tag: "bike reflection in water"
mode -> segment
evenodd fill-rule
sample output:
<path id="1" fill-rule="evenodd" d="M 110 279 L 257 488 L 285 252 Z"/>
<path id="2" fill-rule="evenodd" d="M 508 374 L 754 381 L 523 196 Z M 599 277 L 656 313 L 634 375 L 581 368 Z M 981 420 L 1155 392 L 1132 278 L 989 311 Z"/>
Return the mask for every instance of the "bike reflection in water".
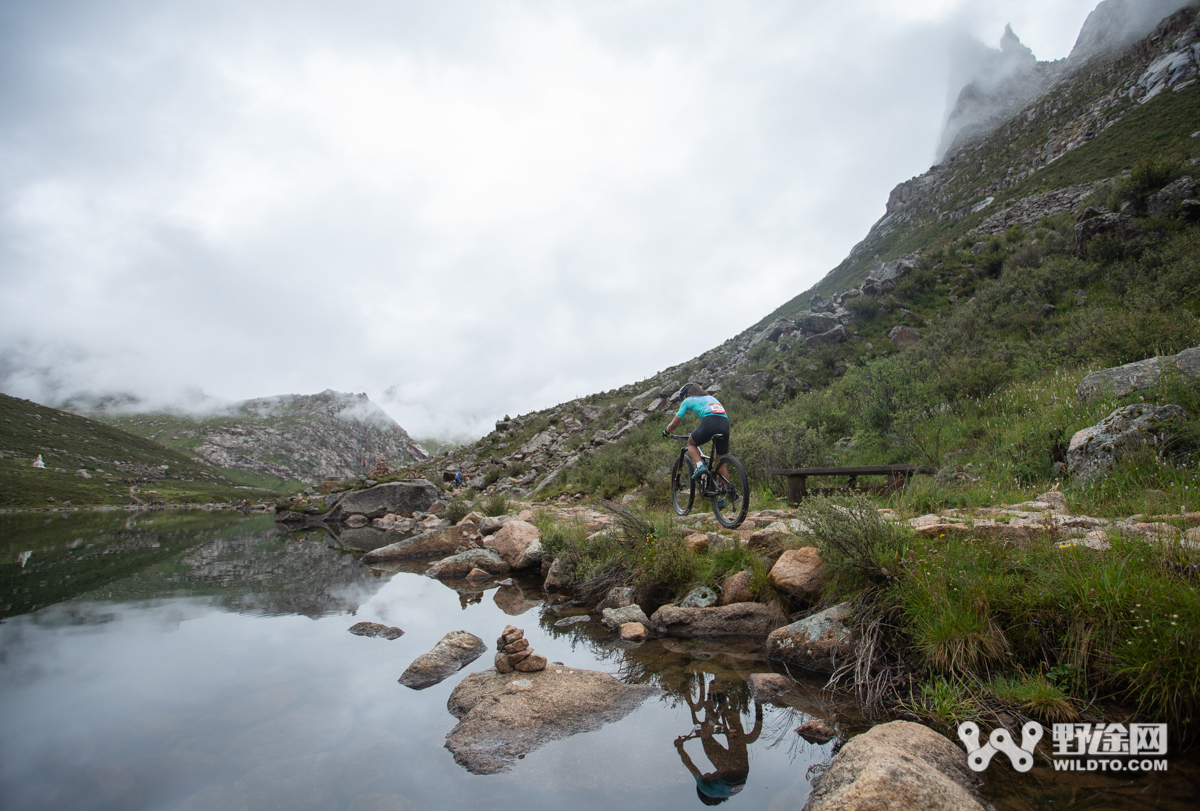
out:
<path id="1" fill-rule="evenodd" d="M 697 793 L 704 805 L 716 805 L 741 791 L 745 786 L 749 771 L 749 757 L 748 746 L 757 740 L 762 731 L 763 711 L 760 701 L 754 701 L 755 719 L 753 729 L 748 733 L 743 729 L 741 713 L 729 695 L 725 686 L 715 679 L 706 686 L 705 679 L 701 674 L 698 685 L 698 695 L 694 701 L 690 685 L 686 696 L 695 728 L 692 733 L 675 738 L 675 746 L 685 767 L 691 772 L 697 783 Z M 703 774 L 693 762 L 684 747 L 685 742 L 695 737 L 701 740 L 705 755 L 716 770 Z M 722 746 L 716 739 L 719 734 L 725 737 L 726 745 Z"/>

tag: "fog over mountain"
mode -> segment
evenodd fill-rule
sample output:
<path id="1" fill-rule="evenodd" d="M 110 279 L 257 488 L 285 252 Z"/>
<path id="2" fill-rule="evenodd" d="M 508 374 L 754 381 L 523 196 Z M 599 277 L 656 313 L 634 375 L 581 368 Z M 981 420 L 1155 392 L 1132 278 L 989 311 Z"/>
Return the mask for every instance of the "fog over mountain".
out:
<path id="1" fill-rule="evenodd" d="M 0 391 L 53 404 L 81 395 L 135 395 L 144 403 L 231 401 L 288 393 L 366 392 L 414 436 L 483 433 L 495 419 L 639 379 L 723 341 L 824 276 L 881 216 L 891 187 L 932 164 L 943 125 L 971 72 L 952 73 L 952 56 L 968 36 L 993 50 L 1008 25 L 1040 61 L 1068 55 L 1095 0 L 897 3 L 863 0 L 834 4 L 676 2 L 363 3 L 86 2 L 48 1 L 0 6 Z"/>

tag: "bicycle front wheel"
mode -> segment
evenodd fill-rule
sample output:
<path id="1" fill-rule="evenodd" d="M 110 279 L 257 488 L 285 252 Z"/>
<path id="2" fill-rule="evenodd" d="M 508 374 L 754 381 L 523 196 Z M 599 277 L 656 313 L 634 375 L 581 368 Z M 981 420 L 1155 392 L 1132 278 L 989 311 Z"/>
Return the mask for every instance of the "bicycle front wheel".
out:
<path id="1" fill-rule="evenodd" d="M 733 529 L 741 525 L 745 519 L 749 508 L 749 481 L 743 465 L 735 456 L 726 455 L 718 458 L 714 465 L 712 474 L 715 493 L 711 498 L 714 515 L 719 523 L 724 527 Z"/>
<path id="2" fill-rule="evenodd" d="M 695 493 L 695 481 L 691 478 L 693 470 L 692 462 L 685 453 L 681 453 L 676 459 L 670 475 L 670 487 L 672 504 L 677 514 L 683 517 L 689 513 L 693 504 Z"/>

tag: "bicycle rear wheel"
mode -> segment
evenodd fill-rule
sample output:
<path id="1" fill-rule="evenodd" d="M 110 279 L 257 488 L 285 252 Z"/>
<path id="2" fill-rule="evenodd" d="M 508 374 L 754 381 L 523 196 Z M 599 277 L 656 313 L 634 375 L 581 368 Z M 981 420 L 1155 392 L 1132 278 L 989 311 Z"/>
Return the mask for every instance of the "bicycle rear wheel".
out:
<path id="1" fill-rule="evenodd" d="M 718 458 L 713 466 L 711 475 L 715 493 L 711 498 L 714 515 L 719 523 L 725 528 L 737 528 L 745 520 L 749 506 L 749 481 L 743 465 L 735 456 L 726 455 Z"/>
<path id="2" fill-rule="evenodd" d="M 670 487 L 672 504 L 677 514 L 683 516 L 689 513 L 693 504 L 695 493 L 695 481 L 691 478 L 694 467 L 690 459 L 685 453 L 680 453 L 676 459 L 670 474 Z"/>

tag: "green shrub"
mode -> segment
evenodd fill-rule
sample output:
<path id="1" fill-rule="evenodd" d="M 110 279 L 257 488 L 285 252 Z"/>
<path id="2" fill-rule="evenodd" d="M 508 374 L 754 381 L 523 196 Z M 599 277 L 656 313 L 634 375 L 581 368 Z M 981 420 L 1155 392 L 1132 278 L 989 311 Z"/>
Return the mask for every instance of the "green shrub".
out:
<path id="1" fill-rule="evenodd" d="M 448 503 L 446 513 L 446 518 L 455 524 L 459 523 L 465 516 L 471 512 L 471 507 L 470 502 L 461 494 L 453 497 Z"/>
<path id="2" fill-rule="evenodd" d="M 482 511 L 485 516 L 496 517 L 508 514 L 510 507 L 510 503 L 507 497 L 502 494 L 495 494 L 485 499 L 482 506 Z"/>
<path id="3" fill-rule="evenodd" d="M 883 519 L 869 501 L 861 497 L 849 498 L 810 497 L 801 504 L 801 519 L 806 525 L 832 575 L 826 589 L 831 596 L 845 595 L 868 585 L 885 583 L 897 574 L 908 547 L 908 539 L 898 526 Z"/>

